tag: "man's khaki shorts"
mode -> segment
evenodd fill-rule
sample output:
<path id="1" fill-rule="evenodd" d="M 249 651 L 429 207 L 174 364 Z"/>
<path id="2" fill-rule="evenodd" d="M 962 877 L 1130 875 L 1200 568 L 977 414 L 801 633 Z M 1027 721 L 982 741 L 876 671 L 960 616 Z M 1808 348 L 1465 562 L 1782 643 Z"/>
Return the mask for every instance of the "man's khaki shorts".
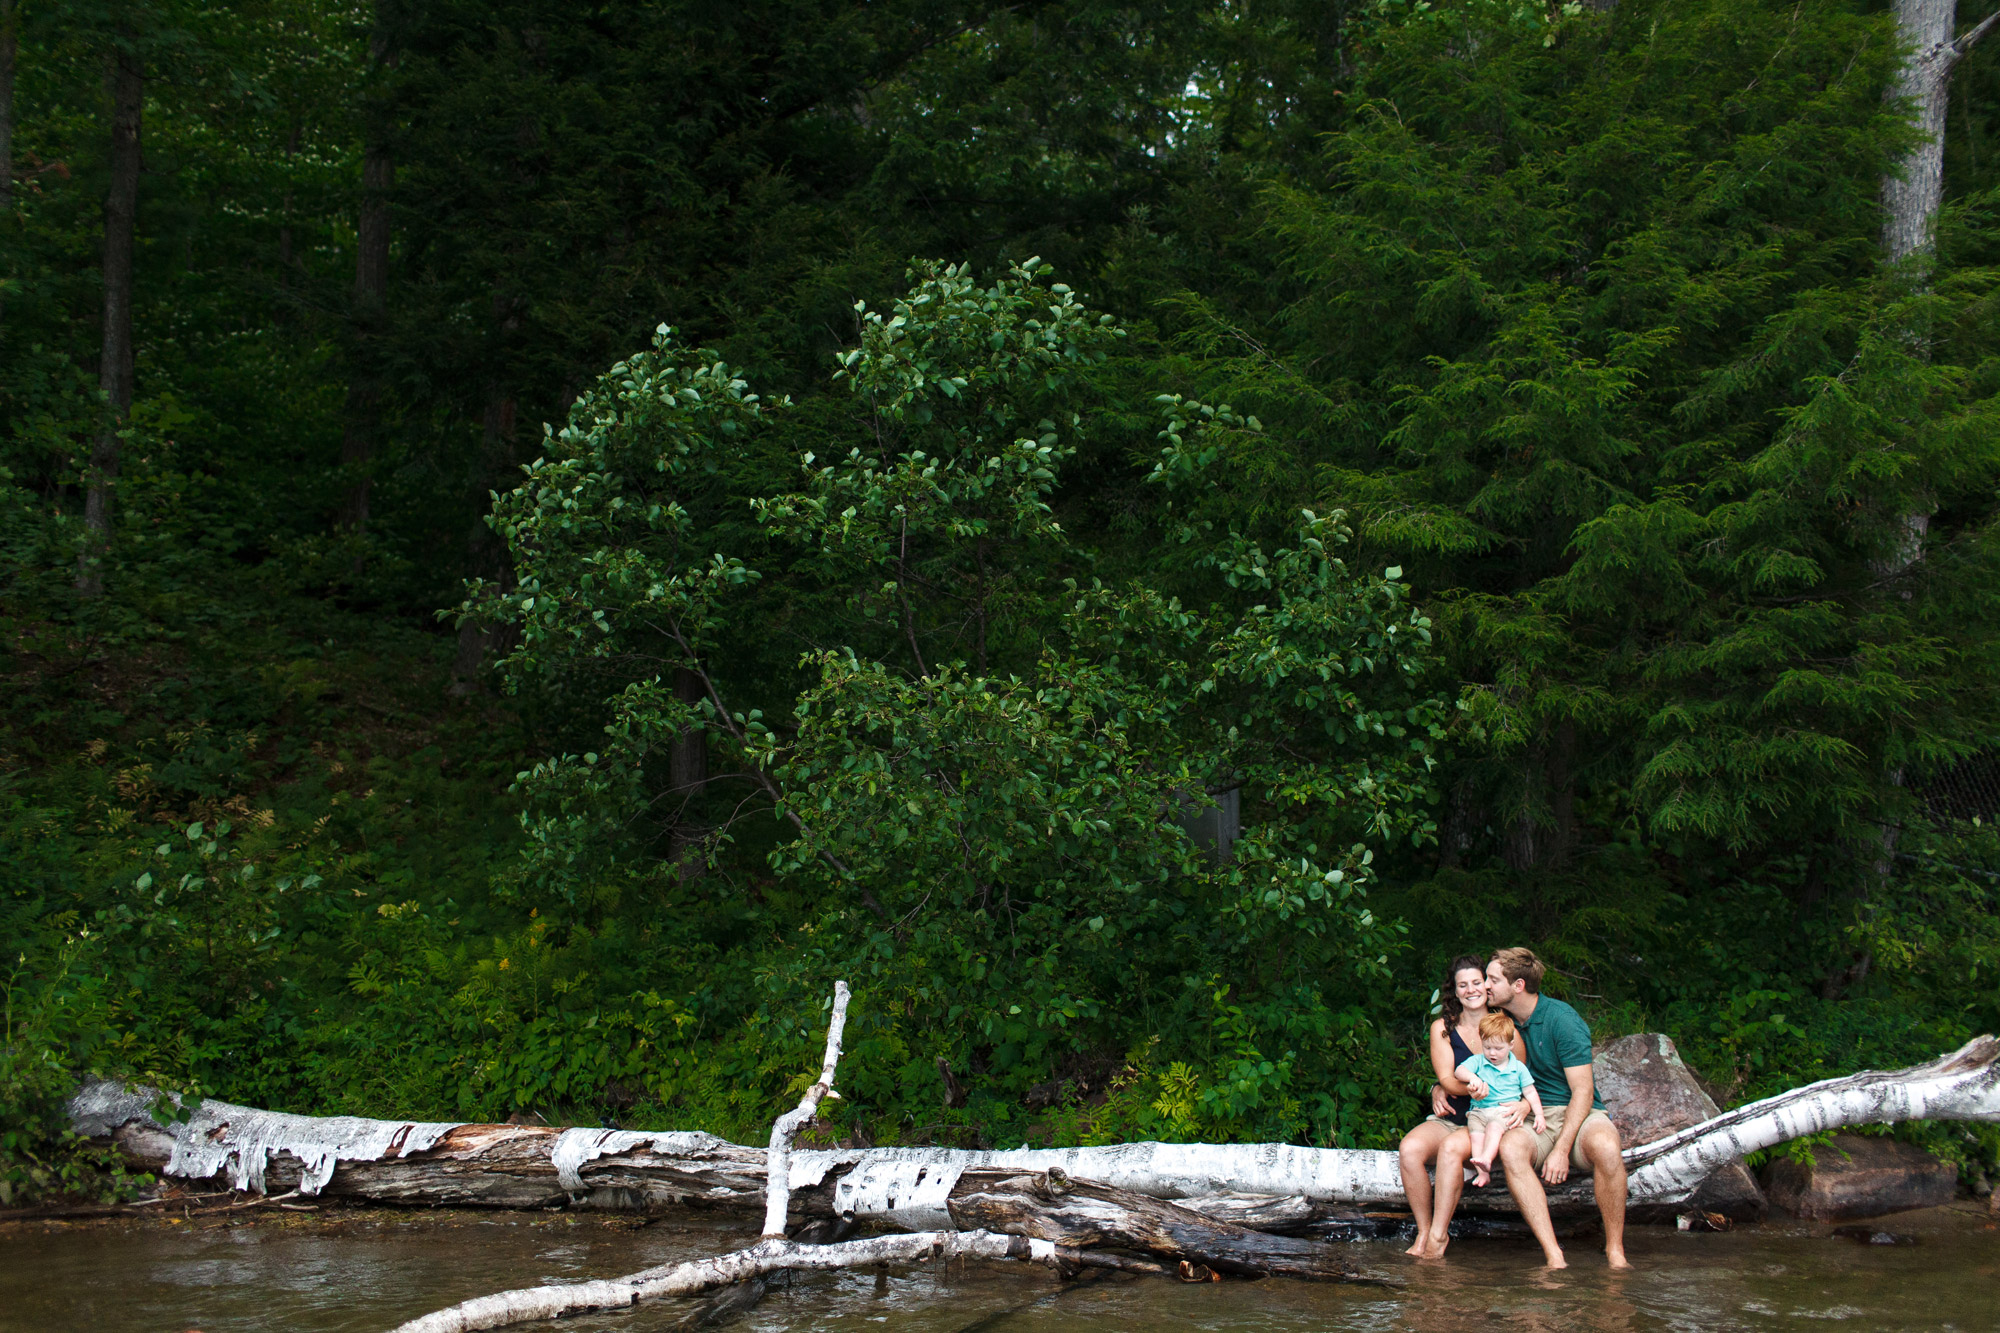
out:
<path id="1" fill-rule="evenodd" d="M 1569 1106 L 1545 1107 L 1544 1115 L 1545 1130 L 1537 1136 L 1534 1164 L 1538 1171 L 1553 1150 L 1562 1131 Z M 1573 1170 L 1586 1171 L 1590 1169 L 1590 1165 L 1582 1150 L 1582 1136 L 1593 1122 L 1601 1121 L 1607 1125 L 1612 1123 L 1604 1112 L 1593 1108 L 1584 1119 L 1570 1148 L 1570 1164 Z M 1532 1133 L 1532 1120 L 1527 1127 Z"/>

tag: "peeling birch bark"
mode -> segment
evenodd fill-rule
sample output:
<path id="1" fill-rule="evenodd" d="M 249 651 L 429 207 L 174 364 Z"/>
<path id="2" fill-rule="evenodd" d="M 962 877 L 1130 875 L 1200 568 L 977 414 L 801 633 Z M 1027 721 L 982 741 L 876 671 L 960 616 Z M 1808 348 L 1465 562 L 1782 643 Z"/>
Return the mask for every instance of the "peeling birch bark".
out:
<path id="1" fill-rule="evenodd" d="M 797 1106 L 774 1122 L 767 1155 L 767 1194 L 763 1236 L 783 1239 L 791 1187 L 790 1157 L 794 1141 L 801 1127 L 814 1116 L 822 1099 L 829 1096 L 838 1097 L 832 1086 L 839 1057 L 850 993 L 846 981 L 837 981 L 820 1078 L 806 1090 Z"/>
<path id="2" fill-rule="evenodd" d="M 170 1174 L 173 1161 L 208 1164 L 244 1188 L 251 1183 L 245 1155 L 260 1159 L 264 1189 L 388 1203 L 469 1206 L 643 1209 L 699 1204 L 765 1211 L 765 1151 L 704 1135 L 488 1125 L 437 1126 L 408 1122 L 352 1122 L 343 1130 L 311 1117 L 279 1117 L 211 1101 L 187 1125 L 159 1126 L 147 1114 L 153 1095 L 95 1083 L 71 1102 L 72 1123 L 80 1134 L 117 1144 L 136 1168 Z M 1031 1175 L 1058 1167 L 1073 1180 L 1089 1180 L 1248 1222 L 1260 1205 L 1291 1227 L 1334 1207 L 1404 1203 L 1394 1153 L 1282 1146 L 1136 1143 L 1106 1147 L 982 1152 L 936 1148 L 790 1151 L 786 1172 L 793 1218 L 845 1216 L 918 1230 L 950 1228 L 949 1199 L 964 1172 L 977 1169 Z M 2000 1121 L 2000 1043 L 1989 1035 L 1925 1066 L 1832 1079 L 1735 1110 L 1657 1142 L 1626 1149 L 1633 1204 L 1682 1202 L 1710 1171 L 1739 1155 L 1819 1130 L 1919 1118 Z M 1588 1208 L 1592 1198 L 1587 1176 L 1551 1193 L 1552 1207 Z M 1470 1191 L 1464 1207 L 1476 1211 L 1512 1211 L 1503 1189 Z M 307 1188 L 316 1162 L 328 1174 L 317 1190 Z M 420 1150 L 409 1144 L 441 1127 L 445 1132 Z M 210 1140 L 198 1148 L 181 1146 L 192 1132 Z M 1264 1205 L 1217 1196 L 1263 1196 Z"/>
<path id="3" fill-rule="evenodd" d="M 823 1270 L 957 1258 L 1038 1260 L 1053 1265 L 1082 1258 L 1044 1242 L 980 1231 L 905 1233 L 819 1246 L 767 1239 L 750 1248 L 714 1258 L 643 1271 L 621 1278 L 520 1289 L 479 1297 L 401 1324 L 391 1333 L 468 1333 L 527 1322 L 622 1309 L 660 1298 L 692 1294 L 786 1269 Z"/>
<path id="4" fill-rule="evenodd" d="M 1269 1234 L 1207 1216 L 1167 1201 L 1089 1181 L 1074 1181 L 1054 1170 L 1029 1177 L 987 1172 L 966 1175 L 950 1199 L 950 1216 L 960 1226 L 1036 1238 L 1076 1249 L 1109 1248 L 1141 1252 L 1170 1260 L 1202 1264 L 1216 1271 L 1249 1276 L 1278 1275 L 1320 1280 L 1344 1280 L 1353 1276 L 1333 1247 L 1312 1241 Z"/>

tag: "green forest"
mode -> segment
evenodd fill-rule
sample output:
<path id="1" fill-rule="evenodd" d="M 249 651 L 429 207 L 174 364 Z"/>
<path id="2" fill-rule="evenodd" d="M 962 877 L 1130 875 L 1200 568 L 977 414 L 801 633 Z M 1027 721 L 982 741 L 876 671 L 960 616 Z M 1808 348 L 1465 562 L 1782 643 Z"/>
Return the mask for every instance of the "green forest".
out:
<path id="1" fill-rule="evenodd" d="M 2000 1024 L 2000 39 L 1965 48 L 1925 122 L 1903 0 L 1159 0 L 734 0 L 0 0 L 0 1203 L 122 1188 L 66 1130 L 62 1101 L 91 1072 L 291 1112 L 695 1129 L 753 1139 L 813 1075 L 834 980 L 855 988 L 840 1086 L 814 1141 L 1009 1146 L 1159 1139 L 1389 1147 L 1426 1109 L 1424 1031 L 1449 957 L 1525 943 L 1602 1038 L 1663 1030 L 1725 1107 L 1832 1074 L 1920 1062 Z M 1901 1130 L 1957 1162 L 1995 1168 L 2000 1130 L 1924 1124 Z M 1884 224 L 1922 163 L 1941 184 L 1905 245 Z"/>

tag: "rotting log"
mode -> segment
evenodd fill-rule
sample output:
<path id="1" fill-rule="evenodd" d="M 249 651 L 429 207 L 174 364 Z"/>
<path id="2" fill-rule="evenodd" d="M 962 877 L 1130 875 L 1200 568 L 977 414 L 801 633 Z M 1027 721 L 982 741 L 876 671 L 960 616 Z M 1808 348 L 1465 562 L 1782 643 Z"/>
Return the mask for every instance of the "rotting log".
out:
<path id="1" fill-rule="evenodd" d="M 1266 1233 L 1208 1217 L 1177 1204 L 1095 1182 L 1069 1179 L 1058 1168 L 1029 1176 L 977 1170 L 962 1173 L 947 1203 L 952 1221 L 960 1228 L 1026 1236 L 1079 1250 L 1106 1249 L 1141 1252 L 1168 1260 L 1198 1263 L 1218 1272 L 1244 1276 L 1285 1276 L 1318 1280 L 1352 1280 L 1353 1275 L 1333 1247 L 1314 1241 Z"/>
<path id="2" fill-rule="evenodd" d="M 237 1190 L 303 1193 L 389 1204 L 642 1209 L 686 1204 L 764 1210 L 765 1149 L 728 1143 L 708 1134 L 381 1121 L 290 1116 L 205 1100 L 182 1125 L 162 1126 L 150 1117 L 153 1094 L 93 1083 L 71 1101 L 71 1120 L 78 1133 L 117 1145 L 136 1167 L 187 1181 L 224 1175 Z M 1072 1180 L 1091 1180 L 1259 1229 L 1300 1230 L 1342 1209 L 1403 1203 L 1394 1153 L 1293 1146 L 1136 1143 L 1107 1147 L 983 1152 L 937 1148 L 793 1150 L 788 1157 L 789 1216 L 796 1221 L 835 1216 L 924 1231 L 951 1227 L 948 1199 L 963 1173 L 982 1169 L 1028 1176 L 1058 1167 Z M 1827 1128 L 1915 1119 L 2000 1120 L 2000 1042 L 1987 1035 L 1925 1066 L 1832 1079 L 1735 1109 L 1664 1139 L 1626 1149 L 1633 1203 L 1684 1202 L 1712 1170 L 1744 1154 Z M 1590 1185 L 1585 1175 L 1550 1193 L 1557 1211 L 1590 1208 Z M 1509 1212 L 1512 1204 L 1498 1184 L 1467 1193 L 1465 1210 Z"/>

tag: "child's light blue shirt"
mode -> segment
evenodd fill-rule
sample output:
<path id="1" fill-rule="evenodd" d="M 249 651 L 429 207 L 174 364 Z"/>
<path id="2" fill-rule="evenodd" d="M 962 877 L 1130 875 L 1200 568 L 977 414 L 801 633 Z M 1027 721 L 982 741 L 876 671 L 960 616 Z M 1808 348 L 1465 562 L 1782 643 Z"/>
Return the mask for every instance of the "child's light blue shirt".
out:
<path id="1" fill-rule="evenodd" d="M 1488 1095 L 1473 1101 L 1473 1109 L 1486 1110 L 1512 1104 L 1523 1100 L 1526 1089 L 1534 1082 L 1522 1060 L 1511 1055 L 1505 1068 L 1494 1065 L 1483 1053 L 1476 1053 L 1460 1067 L 1463 1076 L 1468 1074 L 1486 1084 Z"/>

